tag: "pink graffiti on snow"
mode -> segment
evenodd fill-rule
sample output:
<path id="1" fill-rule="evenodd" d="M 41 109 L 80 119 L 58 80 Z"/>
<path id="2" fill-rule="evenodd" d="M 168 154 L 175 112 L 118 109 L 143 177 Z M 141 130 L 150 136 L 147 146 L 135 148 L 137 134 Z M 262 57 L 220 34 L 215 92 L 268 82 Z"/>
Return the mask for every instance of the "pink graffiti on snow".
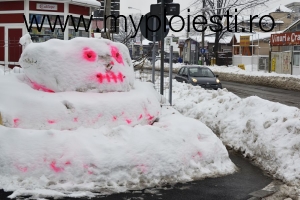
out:
<path id="1" fill-rule="evenodd" d="M 16 166 L 19 171 L 24 172 L 24 173 L 28 171 L 28 168 L 26 167 Z"/>
<path id="2" fill-rule="evenodd" d="M 119 63 L 122 64 L 124 64 L 123 61 L 122 55 L 120 54 L 118 48 L 117 48 L 113 46 L 111 46 L 111 54 L 114 59 Z"/>
<path id="3" fill-rule="evenodd" d="M 84 48 L 83 51 L 83 55 L 84 59 L 88 61 L 93 62 L 96 60 L 97 56 L 97 54 L 92 50 L 88 48 Z"/>
<path id="4" fill-rule="evenodd" d="M 132 122 L 131 120 L 127 119 L 126 118 L 126 122 L 129 124 L 133 123 Z"/>
<path id="5" fill-rule="evenodd" d="M 117 117 L 115 116 L 113 116 L 113 121 L 116 121 L 117 119 Z"/>
<path id="6" fill-rule="evenodd" d="M 19 122 L 20 120 L 18 118 L 14 118 L 16 119 L 13 119 L 15 129 L 17 126 L 18 128 Z"/>
<path id="7" fill-rule="evenodd" d="M 87 168 L 88 174 L 92 174 L 94 173 L 90 170 L 89 169 L 89 165 L 86 164 L 83 166 L 86 170 Z"/>
<path id="8" fill-rule="evenodd" d="M 111 72 L 102 73 L 98 73 L 96 76 L 99 83 L 103 83 L 105 81 L 109 83 L 113 81 L 113 82 L 117 83 L 118 81 L 123 82 L 125 77 L 120 71 L 118 74 L 117 74 L 113 72 L 109 71 Z"/>
<path id="9" fill-rule="evenodd" d="M 45 91 L 43 92 L 56 93 L 54 91 L 46 87 L 35 82 L 30 80 L 30 81 L 32 85 L 33 89 L 38 90 Z"/>
<path id="10" fill-rule="evenodd" d="M 198 151 L 196 155 L 192 156 L 193 158 L 197 157 L 201 158 L 203 156 L 201 152 Z"/>
<path id="11" fill-rule="evenodd" d="M 72 162 L 68 161 L 64 164 L 67 165 L 71 165 L 71 163 Z"/>
<path id="12" fill-rule="evenodd" d="M 53 124 L 57 122 L 54 120 L 48 120 L 49 125 L 50 124 Z"/>
<path id="13" fill-rule="evenodd" d="M 78 118 L 77 117 L 73 119 L 74 122 L 78 122 Z"/>
<path id="14" fill-rule="evenodd" d="M 141 120 L 143 117 L 143 115 L 141 114 L 138 119 L 139 120 Z"/>
<path id="15" fill-rule="evenodd" d="M 59 167 L 56 166 L 56 162 L 54 161 L 52 161 L 50 165 L 51 169 L 56 172 L 58 173 L 63 171 L 64 169 L 65 168 Z"/>
<path id="16" fill-rule="evenodd" d="M 148 167 L 143 164 L 139 165 L 137 167 L 142 173 L 146 173 L 148 171 Z"/>

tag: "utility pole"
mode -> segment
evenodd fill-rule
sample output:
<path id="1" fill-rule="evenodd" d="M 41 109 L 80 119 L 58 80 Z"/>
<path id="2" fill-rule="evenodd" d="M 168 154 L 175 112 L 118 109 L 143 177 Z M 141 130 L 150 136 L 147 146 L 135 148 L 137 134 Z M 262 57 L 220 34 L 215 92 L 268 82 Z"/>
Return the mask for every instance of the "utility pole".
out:
<path id="1" fill-rule="evenodd" d="M 202 39 L 202 49 L 204 49 L 204 45 L 205 35 L 204 26 L 206 25 L 203 24 Z M 202 15 L 205 16 L 205 0 L 203 0 L 203 4 Z M 201 64 L 204 65 L 204 53 L 201 52 Z"/>
<path id="2" fill-rule="evenodd" d="M 161 71 L 160 76 L 161 80 L 160 81 L 160 94 L 163 95 L 164 87 L 164 31 L 166 27 L 164 14 L 165 8 L 165 0 L 161 0 L 161 18 L 162 24 L 161 22 L 162 26 L 161 33 L 160 32 L 161 36 L 161 68 L 160 73 Z"/>
<path id="3" fill-rule="evenodd" d="M 109 19 L 104 21 L 104 22 L 106 25 L 106 30 L 104 30 L 105 33 L 103 34 L 105 34 L 107 39 L 110 39 L 110 35 L 111 23 L 111 18 L 107 18 Z M 104 6 L 105 12 L 105 16 L 107 16 L 111 15 L 111 0 L 104 0 Z"/>

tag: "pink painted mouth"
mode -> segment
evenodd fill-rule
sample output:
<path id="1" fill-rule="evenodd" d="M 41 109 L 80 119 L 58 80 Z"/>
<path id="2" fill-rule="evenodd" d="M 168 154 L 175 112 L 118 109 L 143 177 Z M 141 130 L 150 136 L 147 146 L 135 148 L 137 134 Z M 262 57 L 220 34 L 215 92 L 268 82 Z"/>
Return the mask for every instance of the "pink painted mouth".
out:
<path id="1" fill-rule="evenodd" d="M 99 83 L 103 83 L 105 81 L 109 83 L 112 82 L 116 83 L 121 82 L 121 83 L 125 81 L 124 80 L 125 77 L 121 72 L 117 73 L 111 72 L 107 72 L 105 73 L 98 73 L 96 76 Z"/>

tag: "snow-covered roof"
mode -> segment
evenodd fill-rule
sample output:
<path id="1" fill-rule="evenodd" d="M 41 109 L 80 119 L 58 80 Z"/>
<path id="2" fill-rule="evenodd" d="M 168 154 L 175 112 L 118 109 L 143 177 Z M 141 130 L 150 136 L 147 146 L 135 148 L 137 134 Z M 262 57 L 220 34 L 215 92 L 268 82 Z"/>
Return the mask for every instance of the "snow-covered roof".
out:
<path id="1" fill-rule="evenodd" d="M 263 11 L 263 12 L 259 14 L 259 16 L 268 15 L 271 13 L 278 12 L 285 12 L 289 13 L 294 12 L 294 11 L 290 9 L 285 6 L 280 4 L 279 6 L 277 5 L 271 9 Z"/>

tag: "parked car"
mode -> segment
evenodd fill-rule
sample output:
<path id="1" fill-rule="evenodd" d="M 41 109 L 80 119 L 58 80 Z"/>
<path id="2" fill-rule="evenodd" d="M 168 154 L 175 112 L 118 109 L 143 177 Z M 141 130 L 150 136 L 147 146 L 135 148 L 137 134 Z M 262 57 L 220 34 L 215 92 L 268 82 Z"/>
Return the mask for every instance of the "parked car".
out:
<path id="1" fill-rule="evenodd" d="M 209 89 L 213 89 L 217 90 L 218 88 L 222 89 L 222 85 L 219 79 L 218 80 L 218 75 L 215 75 L 208 67 L 197 65 L 188 65 L 180 68 L 177 75 L 176 74 L 175 78 L 178 82 L 182 82 L 189 83 L 196 86 L 197 85 L 203 87 L 201 88 Z"/>

